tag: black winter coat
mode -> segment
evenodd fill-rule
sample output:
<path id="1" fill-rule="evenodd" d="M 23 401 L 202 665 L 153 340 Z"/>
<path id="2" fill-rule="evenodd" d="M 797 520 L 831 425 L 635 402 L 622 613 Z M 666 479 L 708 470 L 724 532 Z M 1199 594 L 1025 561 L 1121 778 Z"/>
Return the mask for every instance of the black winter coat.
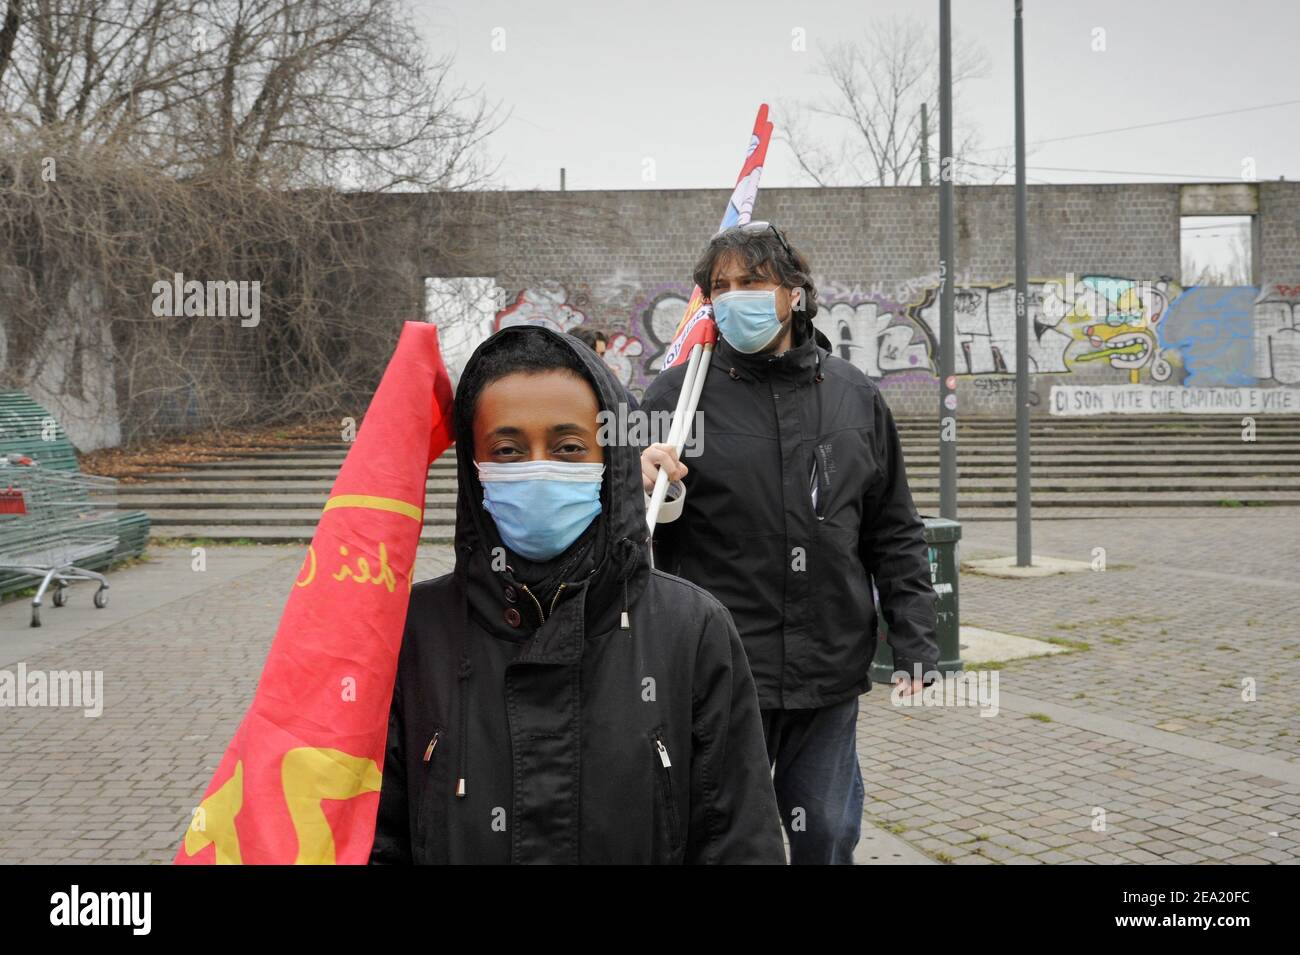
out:
<path id="1" fill-rule="evenodd" d="M 850 363 L 829 353 L 829 342 L 818 333 L 777 357 L 743 355 L 718 340 L 701 396 L 702 434 L 696 433 L 699 455 L 685 456 L 687 493 L 681 517 L 655 531 L 655 567 L 704 586 L 730 610 L 747 652 L 762 708 L 800 709 L 828 706 L 870 689 L 868 672 L 877 644 L 877 621 L 871 586 L 874 579 L 897 667 L 911 673 L 916 662 L 928 673 L 938 659 L 935 601 L 922 523 L 912 502 L 895 422 L 875 383 Z M 656 376 L 641 405 L 647 413 L 674 410 L 686 367 L 683 363 Z"/>
<path id="2" fill-rule="evenodd" d="M 702 589 L 649 568 L 638 447 L 606 446 L 606 469 L 592 557 L 545 607 L 509 569 L 493 570 L 491 555 L 501 543 L 492 519 L 481 507 L 482 487 L 461 441 L 454 573 L 413 586 L 392 705 L 372 863 L 785 863 L 781 832 L 752 677 L 737 632 L 726 609 Z M 583 358 L 603 409 L 616 410 L 621 387 L 596 355 L 579 342 L 555 334 Z M 537 328 L 508 328 L 499 334 L 537 334 Z"/>

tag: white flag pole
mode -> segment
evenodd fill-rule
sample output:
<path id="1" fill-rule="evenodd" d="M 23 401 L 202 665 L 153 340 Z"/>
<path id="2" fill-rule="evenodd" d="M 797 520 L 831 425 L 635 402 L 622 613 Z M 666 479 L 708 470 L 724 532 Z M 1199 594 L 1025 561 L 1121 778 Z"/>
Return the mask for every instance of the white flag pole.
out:
<path id="1" fill-rule="evenodd" d="M 697 344 L 692 347 L 666 443 L 675 448 L 679 458 L 698 405 L 704 379 L 707 373 L 707 360 L 712 350 L 712 343 L 704 346 Z M 647 513 L 648 535 L 653 536 L 669 482 L 668 472 L 660 467 Z"/>

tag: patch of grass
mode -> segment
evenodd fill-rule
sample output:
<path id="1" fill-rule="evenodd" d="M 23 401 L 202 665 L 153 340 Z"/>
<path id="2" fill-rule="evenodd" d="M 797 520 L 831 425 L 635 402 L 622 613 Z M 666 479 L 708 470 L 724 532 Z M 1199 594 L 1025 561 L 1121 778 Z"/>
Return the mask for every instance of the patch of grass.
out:
<path id="1" fill-rule="evenodd" d="M 151 546 L 157 546 L 161 548 L 189 548 L 195 546 L 214 546 L 218 543 L 215 539 L 200 537 L 193 538 L 175 537 L 168 537 L 151 540 Z"/>
<path id="2" fill-rule="evenodd" d="M 1084 641 L 1070 640 L 1058 637 L 1046 637 L 1046 642 L 1054 645 L 1067 647 L 1071 649 L 1085 651 L 1091 649 L 1091 645 Z"/>
<path id="3" fill-rule="evenodd" d="M 172 537 L 153 542 L 162 547 L 177 548 L 230 546 L 302 546 L 295 544 L 284 544 L 280 542 L 270 543 L 258 541 L 247 538 L 223 539 L 217 539 L 201 537 L 188 538 L 182 537 Z"/>
<path id="4" fill-rule="evenodd" d="M 931 857 L 941 864 L 951 864 L 953 860 L 947 853 L 941 852 L 936 852 L 934 853 L 930 853 Z"/>
<path id="5" fill-rule="evenodd" d="M 1097 626 L 1122 628 L 1130 624 L 1149 624 L 1170 620 L 1169 616 L 1135 614 L 1130 614 L 1096 620 L 1091 622 Z"/>
<path id="6" fill-rule="evenodd" d="M 1045 723 L 1053 722 L 1052 718 L 1046 714 L 1040 713 L 1031 713 L 1026 715 L 1027 717 L 1034 720 Z"/>
<path id="7" fill-rule="evenodd" d="M 1239 500 L 1219 500 L 1218 505 L 1222 507 L 1240 507 L 1244 506 L 1243 502 Z"/>

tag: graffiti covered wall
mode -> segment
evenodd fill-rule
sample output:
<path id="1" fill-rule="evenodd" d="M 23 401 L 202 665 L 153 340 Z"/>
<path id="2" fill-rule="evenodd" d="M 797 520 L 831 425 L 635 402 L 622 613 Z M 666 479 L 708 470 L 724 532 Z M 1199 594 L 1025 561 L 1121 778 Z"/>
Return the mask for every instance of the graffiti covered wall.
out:
<path id="1" fill-rule="evenodd" d="M 1178 283 L 1181 186 L 1172 184 L 1030 187 L 1029 359 L 1035 415 L 1300 409 L 1300 183 L 1260 183 L 1259 195 L 1261 287 L 1183 287 Z M 602 329 L 610 338 L 607 360 L 628 387 L 639 394 L 653 378 L 691 291 L 690 271 L 726 195 L 712 190 L 528 193 L 529 201 L 571 209 L 576 203 L 626 227 L 622 235 L 555 237 L 533 246 L 525 229 L 498 232 L 495 261 L 480 274 L 495 274 L 503 296 L 493 325 L 542 320 L 565 332 L 582 325 Z M 865 189 L 773 189 L 760 192 L 756 215 L 776 221 L 812 263 L 821 308 L 815 322 L 840 356 L 877 381 L 898 414 L 935 412 L 939 316 L 935 190 L 904 187 Z M 1016 354 L 1012 195 L 1009 187 L 962 187 L 958 203 L 954 317 L 959 413 L 997 416 L 1013 415 Z"/>
<path id="2" fill-rule="evenodd" d="M 1182 288 L 1167 277 L 1155 279 L 1069 274 L 1030 283 L 1028 305 L 1031 324 L 1028 359 L 1031 376 L 1053 375 L 1053 386 L 1080 372 L 1090 391 L 1059 393 L 1078 396 L 1115 385 L 1223 389 L 1253 389 L 1300 384 L 1300 285 Z M 894 376 L 905 376 L 905 381 L 932 380 L 937 373 L 939 318 L 938 284 L 903 284 L 891 298 L 880 287 L 829 281 L 821 284 L 821 305 L 814 324 L 829 338 L 834 352 L 888 389 Z M 495 327 L 538 321 L 564 333 L 586 324 L 598 325 L 610 337 L 605 359 L 624 384 L 639 393 L 650 383 L 685 306 L 689 290 L 680 286 L 659 287 L 637 301 L 622 323 L 596 323 L 570 302 L 564 286 L 523 289 L 496 317 Z M 960 284 L 954 294 L 955 368 L 976 398 L 987 402 L 1013 398 L 1016 361 L 1014 285 Z M 1132 389 L 1096 393 L 1109 396 L 1104 404 L 1080 397 L 1051 404 L 1055 414 L 1140 410 L 1117 403 L 1117 396 L 1141 393 Z M 1300 404 L 1280 395 L 1276 402 L 1248 400 L 1248 406 L 1212 404 L 1203 410 L 1300 411 Z M 1148 411 L 1199 410 L 1168 401 Z"/>

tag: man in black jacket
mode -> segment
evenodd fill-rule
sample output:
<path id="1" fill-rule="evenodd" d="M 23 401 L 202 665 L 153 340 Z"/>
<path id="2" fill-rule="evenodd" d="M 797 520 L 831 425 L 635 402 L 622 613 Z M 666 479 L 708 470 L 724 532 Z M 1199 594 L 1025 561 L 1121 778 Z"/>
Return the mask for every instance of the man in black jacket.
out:
<path id="1" fill-rule="evenodd" d="M 732 612 L 754 674 L 778 801 L 795 863 L 850 863 L 860 832 L 864 791 L 855 746 L 858 696 L 871 688 L 868 673 L 878 639 L 873 581 L 898 671 L 932 673 L 937 659 L 934 595 L 921 522 L 910 495 L 896 425 L 876 385 L 852 364 L 829 353 L 829 342 L 812 327 L 818 301 L 807 262 L 770 223 L 754 223 L 715 236 L 696 266 L 694 278 L 713 306 L 721 336 L 710 362 L 701 400 L 703 434 L 695 435 L 699 454 L 679 463 L 668 444 L 652 445 L 642 453 L 643 483 L 649 491 L 661 466 L 688 489 L 680 518 L 655 530 L 655 566 L 705 587 Z M 646 413 L 674 410 L 687 366 L 683 363 L 656 376 L 642 402 Z M 903 692 L 916 693 L 922 684 L 902 676 Z"/>
<path id="2" fill-rule="evenodd" d="M 478 348 L 465 367 L 455 399 L 458 480 L 455 571 L 412 589 L 392 703 L 372 863 L 783 863 L 785 859 L 754 685 L 740 640 L 725 608 L 699 587 L 649 568 L 638 447 L 600 439 L 599 414 L 617 415 L 623 389 L 595 353 L 570 337 L 528 325 L 504 328 Z"/>

